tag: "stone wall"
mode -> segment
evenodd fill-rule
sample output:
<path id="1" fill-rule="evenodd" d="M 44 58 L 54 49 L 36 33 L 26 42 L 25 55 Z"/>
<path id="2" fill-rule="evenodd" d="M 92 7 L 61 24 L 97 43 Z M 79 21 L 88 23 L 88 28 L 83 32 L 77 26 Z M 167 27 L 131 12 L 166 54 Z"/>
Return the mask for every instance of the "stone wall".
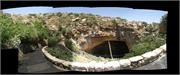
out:
<path id="1" fill-rule="evenodd" d="M 144 53 L 144 54 L 132 57 L 127 59 L 123 59 L 117 60 L 106 62 L 102 62 L 92 61 L 88 63 L 75 62 L 71 62 L 59 59 L 55 57 L 50 54 L 45 50 L 47 47 L 42 48 L 42 51 L 45 57 L 51 61 L 51 62 L 60 67 L 71 71 L 75 71 L 90 72 L 96 72 L 111 71 L 116 70 L 131 69 L 142 66 L 143 65 L 150 63 L 157 59 L 165 53 L 166 53 L 166 44 L 165 44 L 161 46 L 152 51 Z"/>

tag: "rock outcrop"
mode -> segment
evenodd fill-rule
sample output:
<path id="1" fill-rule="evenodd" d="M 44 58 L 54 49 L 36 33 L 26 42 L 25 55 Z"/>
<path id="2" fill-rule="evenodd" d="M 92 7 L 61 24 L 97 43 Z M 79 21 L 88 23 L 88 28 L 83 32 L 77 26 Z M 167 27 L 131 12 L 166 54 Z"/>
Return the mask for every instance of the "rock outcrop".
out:
<path id="1" fill-rule="evenodd" d="M 48 30 L 53 31 L 60 32 L 64 32 L 66 33 L 62 35 L 66 37 L 64 38 L 71 38 L 76 41 L 77 41 L 77 44 L 81 45 L 81 46 L 83 50 L 83 45 L 87 43 L 88 41 L 87 37 L 88 38 L 95 37 L 103 38 L 101 37 L 108 37 L 117 38 L 117 40 L 121 41 L 125 41 L 129 48 L 131 48 L 132 44 L 137 40 L 142 37 L 144 32 L 145 32 L 145 26 L 143 26 L 141 22 L 127 22 L 120 18 L 102 17 L 97 15 L 87 14 L 65 13 L 47 13 L 43 14 L 38 14 L 20 15 L 11 15 L 11 16 L 14 22 L 15 21 L 21 22 L 27 25 L 32 25 L 32 21 L 33 22 L 37 21 L 42 22 L 43 26 L 45 26 Z M 103 40 L 98 40 L 101 41 L 105 41 Z M 111 39 L 106 39 L 109 40 Z"/>

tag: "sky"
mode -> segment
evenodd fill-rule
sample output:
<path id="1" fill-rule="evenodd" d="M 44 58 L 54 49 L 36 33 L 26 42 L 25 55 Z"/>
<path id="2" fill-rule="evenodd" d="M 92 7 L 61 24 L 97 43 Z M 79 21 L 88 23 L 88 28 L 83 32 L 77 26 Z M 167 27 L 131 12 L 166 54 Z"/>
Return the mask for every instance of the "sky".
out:
<path id="1" fill-rule="evenodd" d="M 16 14 L 22 14 L 39 13 L 55 13 L 60 12 L 65 13 L 63 12 L 71 13 L 69 12 L 78 13 L 89 13 L 102 16 L 115 17 L 119 17 L 125 19 L 127 19 L 129 21 L 144 21 L 148 23 L 156 22 L 159 23 L 162 16 L 168 13 L 167 11 L 154 10 L 144 9 L 134 9 L 130 8 L 116 7 L 97 7 L 93 8 L 85 7 L 62 7 L 58 8 L 48 7 L 39 6 L 37 7 L 27 7 L 13 8 L 1 10 L 5 13 Z"/>

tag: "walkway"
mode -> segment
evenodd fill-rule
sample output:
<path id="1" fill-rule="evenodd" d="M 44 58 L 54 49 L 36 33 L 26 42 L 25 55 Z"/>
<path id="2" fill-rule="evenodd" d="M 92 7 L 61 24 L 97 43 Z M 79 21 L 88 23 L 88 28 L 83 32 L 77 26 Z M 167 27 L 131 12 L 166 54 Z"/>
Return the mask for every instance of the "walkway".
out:
<path id="1" fill-rule="evenodd" d="M 165 54 L 153 62 L 144 66 L 136 68 L 135 70 L 148 70 L 161 69 L 166 69 L 167 67 L 167 55 Z"/>
<path id="2" fill-rule="evenodd" d="M 54 66 L 54 65 L 45 58 L 42 53 L 41 50 L 37 50 L 37 51 L 32 52 L 24 55 L 24 59 L 21 65 L 19 65 L 18 72 L 21 73 L 47 73 L 62 72 L 60 70 L 55 67 Z"/>

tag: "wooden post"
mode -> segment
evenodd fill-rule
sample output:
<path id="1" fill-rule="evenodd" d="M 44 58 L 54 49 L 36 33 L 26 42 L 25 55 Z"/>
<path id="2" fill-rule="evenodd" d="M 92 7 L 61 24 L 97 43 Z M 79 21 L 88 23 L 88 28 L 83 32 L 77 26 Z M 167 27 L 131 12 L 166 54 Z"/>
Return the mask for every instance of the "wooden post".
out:
<path id="1" fill-rule="evenodd" d="M 109 49 L 111 58 L 113 59 L 111 48 L 111 46 L 109 40 L 108 41 Z"/>

